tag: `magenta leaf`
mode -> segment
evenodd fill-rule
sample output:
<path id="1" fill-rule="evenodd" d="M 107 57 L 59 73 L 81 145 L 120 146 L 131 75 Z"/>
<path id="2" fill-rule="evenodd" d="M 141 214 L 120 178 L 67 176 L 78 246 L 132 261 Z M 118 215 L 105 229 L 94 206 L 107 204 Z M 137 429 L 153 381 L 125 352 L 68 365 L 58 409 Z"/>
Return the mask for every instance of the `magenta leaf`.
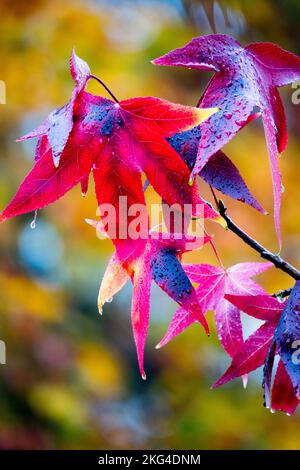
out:
<path id="1" fill-rule="evenodd" d="M 266 295 L 265 291 L 250 278 L 256 276 L 272 266 L 271 263 L 241 263 L 225 270 L 224 268 L 205 264 L 199 265 L 188 265 L 184 266 L 185 271 L 191 281 L 199 285 L 196 290 L 199 303 L 204 314 L 209 310 L 214 310 L 216 325 L 221 344 L 232 358 L 243 343 L 242 327 L 239 309 L 231 303 L 224 297 L 228 294 L 241 295 Z M 159 344 L 160 348 L 181 332 L 196 321 L 193 315 L 181 308 L 176 311 L 165 336 Z"/>
<path id="2" fill-rule="evenodd" d="M 226 294 L 224 298 L 234 305 L 240 310 L 255 318 L 266 321 L 276 318 L 279 319 L 284 307 L 284 304 L 268 294 L 260 295 L 236 295 Z"/>
<path id="3" fill-rule="evenodd" d="M 147 259 L 149 254 L 147 248 L 142 258 L 141 256 L 134 265 L 133 282 L 133 289 L 131 313 L 131 317 L 133 333 L 136 346 L 139 367 L 142 378 L 145 380 L 146 376 L 144 369 L 144 350 L 148 332 L 150 309 L 150 295 L 152 278 L 149 272 L 149 263 Z"/>
<path id="4" fill-rule="evenodd" d="M 247 374 L 261 366 L 264 362 L 269 349 L 270 344 L 271 344 L 275 329 L 278 323 L 276 318 L 265 323 L 246 339 L 241 347 L 237 352 L 233 358 L 230 366 L 224 374 L 213 386 L 213 389 L 223 385 L 229 381 L 241 376 Z"/>
<path id="5" fill-rule="evenodd" d="M 60 160 L 60 158 L 64 150 L 74 124 L 73 119 L 74 108 L 78 97 L 85 87 L 87 81 L 90 76 L 90 69 L 86 62 L 85 62 L 76 55 L 73 49 L 70 61 L 70 68 L 72 76 L 76 84 L 72 94 L 71 100 L 64 106 L 51 112 L 45 121 L 33 131 L 18 139 L 20 141 L 43 135 L 46 135 L 52 150 L 54 165 L 58 167 Z"/>
<path id="6" fill-rule="evenodd" d="M 98 299 L 98 306 L 101 313 L 104 303 L 112 300 L 113 296 L 123 287 L 130 277 L 133 285 L 132 307 L 131 311 L 132 325 L 139 366 L 142 378 L 146 378 L 144 367 L 144 352 L 149 323 L 150 299 L 150 292 L 152 280 L 175 301 L 189 312 L 195 320 L 200 322 L 208 333 L 208 326 L 199 304 L 195 290 L 180 263 L 180 258 L 183 253 L 192 249 L 199 248 L 210 241 L 210 237 L 196 237 L 188 235 L 151 232 L 148 239 L 130 240 L 115 240 L 116 250 L 107 267 L 100 287 Z M 97 222 L 88 220 L 89 224 L 97 229 Z"/>
<path id="7" fill-rule="evenodd" d="M 244 48 L 235 40 L 229 36 L 217 34 L 199 37 L 194 39 L 184 47 L 172 51 L 152 62 L 158 65 L 179 66 L 201 70 L 211 70 L 215 73 L 199 102 L 200 107 L 217 106 L 222 110 L 201 126 L 202 134 L 198 150 L 197 158 L 192 172 L 194 176 L 200 172 L 212 156 L 219 150 L 257 113 L 256 108 L 262 113 L 268 148 L 273 180 L 275 225 L 279 241 L 281 246 L 280 222 L 279 222 L 281 199 L 281 179 L 278 163 L 278 153 L 285 149 L 287 142 L 287 133 L 284 112 L 281 100 L 276 87 L 286 85 L 300 79 L 300 58 L 270 43 L 263 43 L 251 44 Z"/>
<path id="8" fill-rule="evenodd" d="M 209 206 L 200 196 L 196 184 L 189 186 L 189 170 L 180 157 L 165 139 L 172 134 L 193 127 L 212 114 L 216 110 L 205 110 L 174 104 L 154 97 L 134 98 L 116 103 L 107 99 L 86 93 L 83 89 L 85 81 L 79 72 L 76 76 L 77 86 L 73 92 L 74 102 L 67 104 L 68 112 L 72 109 L 72 130 L 65 132 L 64 124 L 60 124 L 60 119 L 65 120 L 67 128 L 69 119 L 65 115 L 66 109 L 54 113 L 48 121 L 59 115 L 59 121 L 53 121 L 53 126 L 43 128 L 42 132 L 35 132 L 26 137 L 39 136 L 35 156 L 35 165 L 21 185 L 15 197 L 1 215 L 2 221 L 14 216 L 39 209 L 56 200 L 78 183 L 81 183 L 83 195 L 87 191 L 89 175 L 92 168 L 95 181 L 98 204 L 110 203 L 116 206 L 120 196 L 128 196 L 128 204 L 140 203 L 144 204 L 141 182 L 141 171 L 145 173 L 156 191 L 170 204 L 179 204 L 181 209 L 185 204 L 191 204 L 194 215 L 220 220 L 218 213 Z M 60 162 L 58 169 L 52 162 L 54 148 L 50 141 L 52 131 L 61 135 L 53 138 L 59 149 L 58 153 Z"/>

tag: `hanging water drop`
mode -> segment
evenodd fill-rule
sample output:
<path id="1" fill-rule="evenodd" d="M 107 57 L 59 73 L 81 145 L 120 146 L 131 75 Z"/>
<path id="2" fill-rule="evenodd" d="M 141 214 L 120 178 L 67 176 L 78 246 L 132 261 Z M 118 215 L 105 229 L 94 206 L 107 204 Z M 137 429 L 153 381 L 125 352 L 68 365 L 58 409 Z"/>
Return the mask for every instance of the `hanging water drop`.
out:
<path id="1" fill-rule="evenodd" d="M 106 299 L 106 303 L 111 303 L 113 301 L 113 297 Z"/>
<path id="2" fill-rule="evenodd" d="M 30 227 L 31 229 L 35 229 L 36 227 L 37 214 L 37 210 L 36 209 L 34 217 L 31 223 L 30 222 Z"/>

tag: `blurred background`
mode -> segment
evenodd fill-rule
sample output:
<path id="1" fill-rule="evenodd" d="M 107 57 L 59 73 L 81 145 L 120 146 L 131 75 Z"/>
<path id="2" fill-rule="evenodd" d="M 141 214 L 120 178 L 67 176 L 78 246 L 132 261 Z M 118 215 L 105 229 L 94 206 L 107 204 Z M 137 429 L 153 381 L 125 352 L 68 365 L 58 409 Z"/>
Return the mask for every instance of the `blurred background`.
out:
<path id="1" fill-rule="evenodd" d="M 209 340 L 199 325 L 194 325 L 160 351 L 153 349 L 164 334 L 176 307 L 158 288 L 153 287 L 150 331 L 145 358 L 148 380 L 144 383 L 139 376 L 130 323 L 131 286 L 127 286 L 104 309 L 103 318 L 98 315 L 96 302 L 100 280 L 112 251 L 111 242 L 97 240 L 94 230 L 83 221 L 85 217 L 95 218 L 96 204 L 92 187 L 84 199 L 78 187 L 51 206 L 38 213 L 35 229 L 31 228 L 33 214 L 8 221 L 0 227 L 0 339 L 6 342 L 8 364 L 0 366 L 0 449 L 141 449 L 145 448 L 194 449 L 300 449 L 300 409 L 292 418 L 279 413 L 273 415 L 263 407 L 260 370 L 251 374 L 247 390 L 243 390 L 240 379 L 213 392 L 210 387 L 230 362 L 218 343 L 214 329 Z M 215 32 L 232 34 L 244 44 L 250 41 L 273 41 L 300 55 L 300 3 L 296 0 L 234 0 L 230 1 L 148 0 L 64 0 L 1 0 L 0 52 L 1 64 L 0 79 L 6 83 L 6 104 L 0 105 L 0 182 L 1 208 L 5 207 L 33 162 L 34 142 L 16 143 L 15 139 L 30 130 L 54 108 L 68 101 L 73 85 L 68 66 L 71 49 L 75 46 L 77 54 L 88 62 L 93 73 L 101 77 L 120 99 L 142 95 L 152 95 L 191 105 L 195 105 L 211 74 L 189 70 L 152 67 L 150 60 L 189 41 L 193 36 Z M 238 166 L 253 193 L 271 215 L 263 216 L 240 203 L 227 201 L 232 216 L 250 233 L 272 250 L 277 250 L 272 214 L 272 189 L 266 148 L 261 122 L 257 120 L 242 130 L 226 148 L 226 152 Z M 295 265 L 300 265 L 300 243 L 299 127 L 300 105 L 291 104 L 292 87 L 281 90 L 285 104 L 290 134 L 288 149 L 282 157 L 282 167 L 285 189 L 283 196 L 282 221 L 284 246 L 283 255 Z M 221 227 L 212 224 L 206 227 L 213 233 L 224 263 L 228 265 L 244 261 L 258 261 L 257 256 L 230 233 L 225 233 Z M 291 279 L 273 269 L 258 279 L 270 293 L 291 286 Z M 185 256 L 187 261 L 217 263 L 208 246 L 201 251 Z M 257 326 L 245 317 L 244 332 L 246 337 Z M 96 82 L 89 84 L 89 91 L 106 95 Z M 202 183 L 202 195 L 211 197 Z M 148 197 L 156 198 L 148 189 Z"/>

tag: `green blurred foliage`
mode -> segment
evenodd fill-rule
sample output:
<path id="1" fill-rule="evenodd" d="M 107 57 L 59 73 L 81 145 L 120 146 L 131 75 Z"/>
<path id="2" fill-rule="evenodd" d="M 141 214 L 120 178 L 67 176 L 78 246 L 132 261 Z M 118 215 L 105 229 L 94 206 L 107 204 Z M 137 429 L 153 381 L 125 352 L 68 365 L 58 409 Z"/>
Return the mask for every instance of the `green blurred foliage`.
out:
<path id="1" fill-rule="evenodd" d="M 96 302 L 98 285 L 112 250 L 110 241 L 99 241 L 83 218 L 95 216 L 96 206 L 92 188 L 86 198 L 81 197 L 78 187 L 62 199 L 38 215 L 36 230 L 29 229 L 31 216 L 20 217 L 1 226 L 0 235 L 1 274 L 0 337 L 7 344 L 7 365 L 0 365 L 0 448 L 24 449 L 149 448 L 192 449 L 291 449 L 300 447 L 299 411 L 293 418 L 280 414 L 272 415 L 263 408 L 259 372 L 251 375 L 247 391 L 239 380 L 216 391 L 209 387 L 227 366 L 228 359 L 220 348 L 214 331 L 208 340 L 199 326 L 192 327 L 159 352 L 153 347 L 162 338 L 175 307 L 158 289 L 153 289 L 152 320 L 146 354 L 147 382 L 142 382 L 138 373 L 130 322 L 130 286 L 105 307 L 103 318 L 98 316 Z M 188 41 L 192 36 L 207 33 L 207 24 L 213 30 L 223 22 L 220 10 L 241 41 L 271 40 L 300 53 L 300 39 L 298 30 L 299 2 L 292 0 L 274 2 L 270 0 L 220 1 L 218 13 L 210 1 L 133 1 L 33 0 L 1 0 L 0 56 L 2 65 L 0 79 L 6 82 L 7 103 L 0 108 L 0 187 L 2 208 L 7 203 L 32 163 L 33 144 L 15 144 L 15 138 L 28 131 L 53 108 L 67 101 L 73 88 L 67 62 L 72 48 L 90 64 L 93 73 L 99 75 L 120 98 L 142 95 L 155 95 L 186 104 L 195 104 L 210 75 L 193 71 L 157 68 L 150 65 L 150 59 Z M 290 131 L 289 147 L 281 161 L 286 191 L 283 197 L 282 221 L 284 242 L 283 255 L 296 264 L 300 262 L 299 231 L 300 220 L 299 151 L 299 108 L 291 103 L 292 89 L 283 90 Z M 266 209 L 272 212 L 272 191 L 265 143 L 261 123 L 257 121 L 248 126 L 227 146 L 226 151 L 239 167 L 249 186 Z M 268 247 L 277 250 L 272 217 L 264 217 L 241 204 L 226 200 L 232 215 L 247 230 Z M 215 241 L 226 265 L 258 258 L 232 234 L 211 223 L 207 228 L 215 233 Z M 289 287 L 291 280 L 274 269 L 259 279 L 269 292 Z M 187 255 L 187 261 L 216 263 L 209 248 L 205 247 L 202 251 Z M 96 93 L 104 93 L 97 83 L 90 83 L 89 90 Z M 201 183 L 201 190 L 208 199 L 211 195 Z M 204 9 L 209 21 L 199 14 Z M 254 327 L 247 322 L 245 332 Z"/>

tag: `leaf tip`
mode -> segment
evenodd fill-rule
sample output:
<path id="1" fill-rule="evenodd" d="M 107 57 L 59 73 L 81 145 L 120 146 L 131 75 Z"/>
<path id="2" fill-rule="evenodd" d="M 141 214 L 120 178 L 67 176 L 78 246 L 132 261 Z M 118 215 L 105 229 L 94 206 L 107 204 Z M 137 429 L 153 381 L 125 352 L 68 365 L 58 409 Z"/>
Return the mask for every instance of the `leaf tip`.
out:
<path id="1" fill-rule="evenodd" d="M 204 321 L 201 322 L 203 326 L 208 337 L 210 337 L 210 330 L 207 322 L 205 318 L 206 317 L 202 317 L 204 318 Z"/>
<path id="2" fill-rule="evenodd" d="M 54 157 L 53 160 L 54 165 L 56 169 L 59 167 L 60 159 L 59 157 Z"/>
<path id="3" fill-rule="evenodd" d="M 102 316 L 103 312 L 103 304 L 102 303 L 98 303 L 98 311 L 101 316 Z"/>
<path id="4" fill-rule="evenodd" d="M 161 58 L 159 57 L 159 58 L 153 59 L 149 62 L 153 65 L 162 65 Z"/>
<path id="5" fill-rule="evenodd" d="M 97 228 L 97 221 L 96 221 L 92 219 L 86 218 L 84 219 L 87 224 L 95 228 Z"/>
<path id="6" fill-rule="evenodd" d="M 228 227 L 227 223 L 224 218 L 220 215 L 217 217 L 216 217 L 215 221 L 218 223 L 226 230 L 228 229 Z"/>
<path id="7" fill-rule="evenodd" d="M 215 383 L 211 385 L 210 389 L 213 390 L 217 389 L 220 385 L 219 383 L 218 385 L 218 381 L 216 382 Z"/>

